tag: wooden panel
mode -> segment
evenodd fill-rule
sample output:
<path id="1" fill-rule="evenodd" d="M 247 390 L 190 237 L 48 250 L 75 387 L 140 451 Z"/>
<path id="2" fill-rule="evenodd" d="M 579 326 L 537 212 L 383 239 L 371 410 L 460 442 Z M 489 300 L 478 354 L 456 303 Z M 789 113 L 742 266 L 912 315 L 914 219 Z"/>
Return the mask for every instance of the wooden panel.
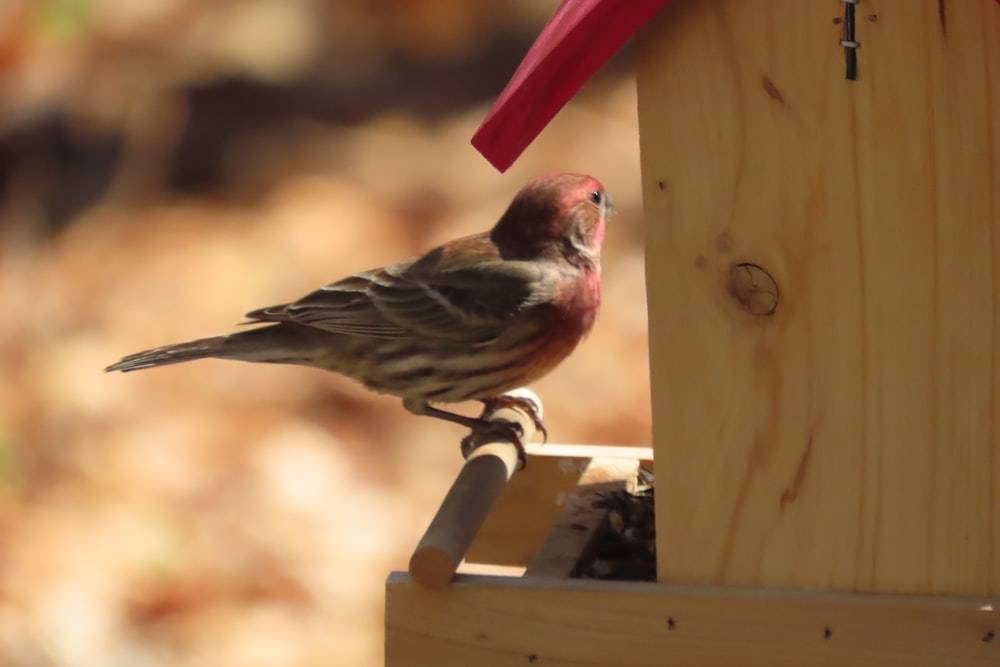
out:
<path id="1" fill-rule="evenodd" d="M 971 594 L 1000 594 L 1000 309 L 1000 6 L 989 0 L 865 0 L 857 5 L 858 81 L 847 81 L 838 23 L 845 6 L 836 0 L 672 0 L 639 37 L 637 64 L 647 242 L 660 579 L 683 582 L 826 587 L 847 590 Z M 779 299 L 773 315 L 751 314 L 759 302 L 736 298 L 746 282 L 730 285 L 731 270 L 740 263 L 756 263 L 776 281 Z"/>
<path id="2" fill-rule="evenodd" d="M 533 577 L 569 578 L 584 552 L 608 514 L 609 509 L 595 507 L 599 500 L 615 492 L 622 491 L 635 492 L 640 463 L 637 459 L 598 458 L 590 460 L 579 480 L 578 486 L 569 494 L 559 516 L 549 530 L 544 541 L 535 553 L 528 565 L 526 574 Z"/>
<path id="3" fill-rule="evenodd" d="M 577 485 L 590 459 L 596 457 L 648 460 L 653 456 L 650 448 L 616 446 L 561 444 L 530 444 L 525 446 L 530 459 L 527 468 L 514 474 L 501 493 L 496 503 L 475 538 L 466 556 L 468 562 L 516 566 L 524 566 L 529 563 L 563 510 L 564 504 Z"/>
<path id="4" fill-rule="evenodd" d="M 844 595 L 585 581 L 554 582 L 536 579 L 459 576 L 451 587 L 438 591 L 420 589 L 400 573 L 391 575 L 387 584 L 386 667 L 440 667 L 448 664 L 487 667 L 531 664 L 565 667 L 689 667 L 730 665 L 748 667 L 870 666 L 903 665 L 914 667 L 994 666 L 1000 663 L 997 610 L 984 601 L 906 596 Z"/>

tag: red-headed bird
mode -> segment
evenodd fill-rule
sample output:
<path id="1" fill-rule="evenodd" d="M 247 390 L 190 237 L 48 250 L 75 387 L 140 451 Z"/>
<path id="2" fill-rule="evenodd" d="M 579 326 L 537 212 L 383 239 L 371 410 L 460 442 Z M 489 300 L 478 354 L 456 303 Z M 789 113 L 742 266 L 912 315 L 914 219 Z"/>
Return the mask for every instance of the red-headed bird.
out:
<path id="1" fill-rule="evenodd" d="M 251 311 L 245 324 L 264 324 L 259 328 L 160 347 L 127 356 L 104 370 L 123 372 L 205 358 L 306 365 L 334 371 L 359 381 L 372 390 L 401 397 L 408 411 L 456 422 L 475 431 L 494 429 L 495 423 L 438 409 L 431 404 L 479 400 L 489 407 L 509 400 L 501 394 L 541 378 L 565 359 L 592 328 L 601 302 L 600 252 L 611 203 L 600 182 L 587 175 L 556 173 L 535 178 L 520 191 L 492 230 L 449 242 L 418 257 L 378 269 L 358 273 L 321 288 L 292 303 Z M 523 449 L 517 437 L 512 438 L 523 460 Z"/>

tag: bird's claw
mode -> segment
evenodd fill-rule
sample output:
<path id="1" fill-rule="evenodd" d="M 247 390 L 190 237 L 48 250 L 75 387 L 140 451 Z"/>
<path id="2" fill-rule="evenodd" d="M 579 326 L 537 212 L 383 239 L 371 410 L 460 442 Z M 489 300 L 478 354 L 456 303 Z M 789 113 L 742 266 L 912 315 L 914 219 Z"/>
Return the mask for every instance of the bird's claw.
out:
<path id="1" fill-rule="evenodd" d="M 527 455 L 522 442 L 523 432 L 521 425 L 513 421 L 498 419 L 499 420 L 483 421 L 481 425 L 475 427 L 472 432 L 461 440 L 461 450 L 463 457 L 467 459 L 475 449 L 487 443 L 499 440 L 507 441 L 514 446 L 517 452 L 518 462 L 517 470 L 523 470 L 527 463 Z"/>
<path id="2" fill-rule="evenodd" d="M 538 407 L 534 401 L 524 397 L 507 394 L 481 400 L 484 405 L 483 416 L 498 409 L 505 408 L 510 408 L 519 409 L 528 414 L 534 424 L 535 428 L 543 436 L 543 444 L 547 442 L 547 431 L 539 414 Z"/>

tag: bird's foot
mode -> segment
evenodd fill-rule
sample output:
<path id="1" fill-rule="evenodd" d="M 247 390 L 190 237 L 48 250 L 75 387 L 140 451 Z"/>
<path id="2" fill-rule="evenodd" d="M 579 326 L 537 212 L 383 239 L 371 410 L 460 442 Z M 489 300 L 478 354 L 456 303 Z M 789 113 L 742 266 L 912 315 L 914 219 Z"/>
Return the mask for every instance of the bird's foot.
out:
<path id="1" fill-rule="evenodd" d="M 461 450 L 463 457 L 467 459 L 475 449 L 485 444 L 501 440 L 511 443 L 517 451 L 518 463 L 518 470 L 522 470 L 526 467 L 527 457 L 522 441 L 523 432 L 520 424 L 503 419 L 483 420 L 473 428 L 471 433 L 461 440 Z"/>
<path id="2" fill-rule="evenodd" d="M 543 439 L 543 443 L 547 442 L 547 431 L 541 418 L 539 413 L 540 409 L 539 405 L 533 399 L 523 396 L 513 395 L 509 393 L 481 400 L 484 405 L 483 415 L 491 413 L 499 409 L 506 408 L 518 409 L 526 413 L 532 420 L 537 431 L 542 434 Z"/>

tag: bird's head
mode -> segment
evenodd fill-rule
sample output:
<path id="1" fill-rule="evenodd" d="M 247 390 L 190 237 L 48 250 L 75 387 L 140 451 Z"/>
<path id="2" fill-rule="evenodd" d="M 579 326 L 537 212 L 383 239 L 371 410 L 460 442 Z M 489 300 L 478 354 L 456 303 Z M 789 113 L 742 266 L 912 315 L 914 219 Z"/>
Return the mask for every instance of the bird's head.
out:
<path id="1" fill-rule="evenodd" d="M 565 173 L 555 173 L 538 177 L 529 182 L 516 196 L 490 234 L 503 257 L 513 259 L 531 259 L 560 254 L 573 264 L 594 267 L 599 266 L 600 251 L 604 236 L 606 219 L 613 209 L 610 199 L 599 181 L 588 175 Z"/>

